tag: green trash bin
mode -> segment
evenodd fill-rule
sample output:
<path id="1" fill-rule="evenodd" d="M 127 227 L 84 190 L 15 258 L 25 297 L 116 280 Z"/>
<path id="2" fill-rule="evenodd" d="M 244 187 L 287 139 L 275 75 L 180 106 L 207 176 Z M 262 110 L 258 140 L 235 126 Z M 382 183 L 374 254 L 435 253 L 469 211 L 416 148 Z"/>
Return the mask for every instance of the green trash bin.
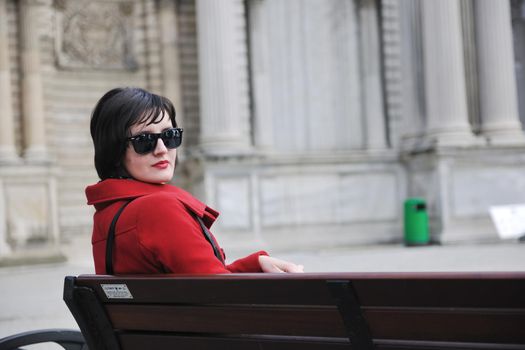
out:
<path id="1" fill-rule="evenodd" d="M 416 246 L 429 244 L 429 237 L 428 216 L 426 203 L 424 199 L 420 198 L 408 198 L 404 204 L 404 234 L 405 244 L 408 246 Z"/>

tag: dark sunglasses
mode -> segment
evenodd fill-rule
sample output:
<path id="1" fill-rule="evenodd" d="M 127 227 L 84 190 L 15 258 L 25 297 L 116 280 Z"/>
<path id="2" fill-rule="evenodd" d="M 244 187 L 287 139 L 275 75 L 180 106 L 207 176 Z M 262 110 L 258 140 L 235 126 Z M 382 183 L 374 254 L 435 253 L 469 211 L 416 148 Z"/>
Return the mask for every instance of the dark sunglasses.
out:
<path id="1" fill-rule="evenodd" d="M 172 128 L 159 133 L 145 133 L 133 136 L 126 139 L 131 142 L 136 153 L 141 154 L 146 154 L 152 152 L 156 147 L 158 139 L 161 138 L 166 148 L 171 149 L 177 148 L 181 145 L 183 129 L 181 128 Z"/>

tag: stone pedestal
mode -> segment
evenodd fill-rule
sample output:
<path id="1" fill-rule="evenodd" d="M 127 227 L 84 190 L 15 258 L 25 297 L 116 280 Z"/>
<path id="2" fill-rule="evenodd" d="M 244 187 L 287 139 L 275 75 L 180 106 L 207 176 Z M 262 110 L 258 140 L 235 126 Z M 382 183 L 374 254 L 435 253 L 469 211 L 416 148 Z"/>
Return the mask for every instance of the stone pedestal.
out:
<path id="1" fill-rule="evenodd" d="M 346 244 L 371 244 L 381 242 L 399 242 L 402 236 L 401 229 L 402 205 L 405 194 L 405 179 L 394 151 L 382 151 L 371 156 L 367 151 L 344 156 L 314 156 L 304 159 L 288 156 L 270 156 L 264 159 L 252 160 L 232 160 L 228 162 L 207 161 L 203 166 L 202 172 L 204 176 L 203 189 L 207 194 L 206 202 L 222 214 L 213 228 L 224 246 L 236 248 L 246 247 L 287 248 L 316 248 Z"/>
<path id="2" fill-rule="evenodd" d="M 431 232 L 433 240 L 445 243 L 487 241 L 498 241 L 498 235 L 490 219 L 489 208 L 495 205 L 520 204 L 525 196 L 525 181 L 523 177 L 525 170 L 525 157 L 521 148 L 491 147 L 473 147 L 471 148 L 450 148 L 432 153 L 425 153 L 411 156 L 407 164 L 408 186 L 408 196 L 415 196 L 425 198 L 428 203 L 428 209 L 431 220 Z"/>
<path id="3" fill-rule="evenodd" d="M 29 261 L 36 258 L 40 260 L 44 260 L 59 256 L 59 235 L 56 181 L 57 169 L 44 165 L 28 165 L 23 167 L 17 166 L 0 166 L 0 224 L 0 263 L 6 260 L 18 259 L 22 261 Z"/>

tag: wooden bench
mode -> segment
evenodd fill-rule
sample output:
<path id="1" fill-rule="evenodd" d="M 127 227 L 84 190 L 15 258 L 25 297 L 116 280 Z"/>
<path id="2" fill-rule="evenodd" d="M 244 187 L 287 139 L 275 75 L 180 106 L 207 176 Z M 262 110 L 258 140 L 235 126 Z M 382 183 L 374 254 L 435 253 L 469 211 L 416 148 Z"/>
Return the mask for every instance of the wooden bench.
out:
<path id="1" fill-rule="evenodd" d="M 106 276 L 86 275 L 65 278 L 64 299 L 79 325 L 90 350 L 107 349 L 182 349 L 275 350 L 298 349 L 304 350 L 361 349 L 525 349 L 525 272 L 503 273 L 348 273 L 314 274 L 245 274 L 194 276 L 182 275 L 141 276 Z"/>

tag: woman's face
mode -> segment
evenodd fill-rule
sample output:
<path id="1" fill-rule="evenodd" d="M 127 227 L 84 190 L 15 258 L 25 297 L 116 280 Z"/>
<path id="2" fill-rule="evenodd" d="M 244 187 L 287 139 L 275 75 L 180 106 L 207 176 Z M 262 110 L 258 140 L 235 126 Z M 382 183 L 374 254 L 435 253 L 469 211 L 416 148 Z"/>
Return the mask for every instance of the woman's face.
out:
<path id="1" fill-rule="evenodd" d="M 146 154 L 140 154 L 136 153 L 131 142 L 129 141 L 124 158 L 124 166 L 131 177 L 137 180 L 150 183 L 162 184 L 168 182 L 172 179 L 175 169 L 176 149 L 167 149 L 164 143 L 160 137 L 153 151 Z M 166 113 L 163 118 L 159 123 L 146 125 L 145 123 L 132 125 L 130 129 L 131 135 L 135 136 L 146 133 L 160 133 L 166 130 L 174 127 L 169 117 Z"/>

